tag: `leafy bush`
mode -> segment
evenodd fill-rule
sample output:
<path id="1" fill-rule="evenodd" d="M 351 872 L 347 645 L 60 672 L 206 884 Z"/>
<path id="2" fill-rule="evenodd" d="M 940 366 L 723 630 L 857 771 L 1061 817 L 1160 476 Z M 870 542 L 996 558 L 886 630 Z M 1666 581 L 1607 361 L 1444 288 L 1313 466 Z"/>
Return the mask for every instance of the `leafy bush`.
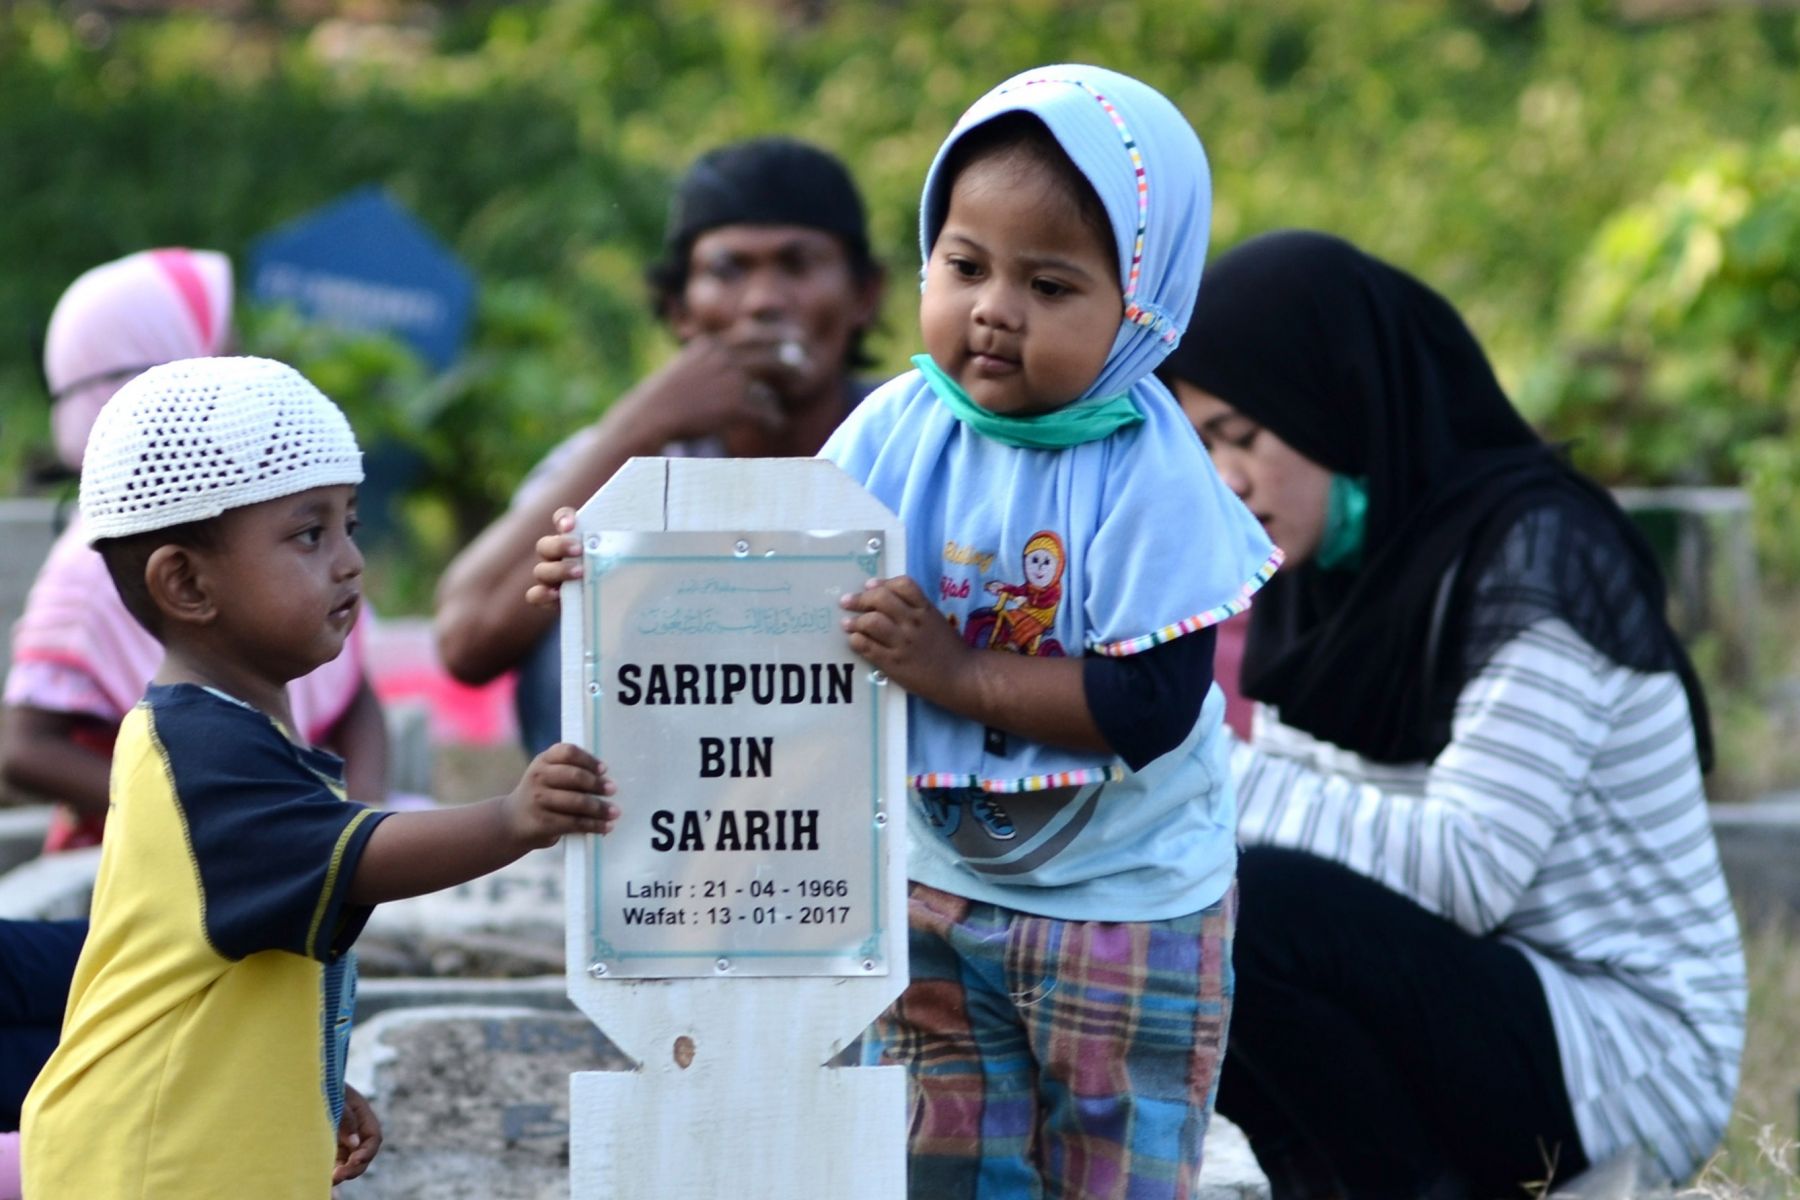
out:
<path id="1" fill-rule="evenodd" d="M 412 485 L 395 509 L 404 528 L 388 608 L 420 607 L 444 558 L 504 501 L 517 477 L 573 423 L 599 411 L 668 348 L 645 309 L 638 273 L 656 248 L 669 182 L 697 153 L 727 138 L 783 130 L 842 152 L 863 184 L 892 282 L 878 357 L 897 370 L 912 347 L 917 191 L 931 153 L 960 108 L 1007 72 L 1070 58 L 1118 65 L 1166 90 L 1206 139 L 1216 178 L 1215 244 L 1285 224 L 1331 228 L 1420 273 L 1455 299 L 1514 380 L 1548 343 L 1562 283 L 1604 219 L 1725 139 L 1758 146 L 1800 103 L 1795 14 L 1742 8 L 1666 25 L 1627 24 L 1600 0 L 1528 4 L 1487 0 L 1287 0 L 1149 5 L 1078 0 L 807 0 L 547 0 L 404 8 L 405 22 L 384 25 L 339 18 L 303 28 L 194 15 L 132 20 L 37 2 L 0 9 L 0 420 L 0 485 L 19 479 L 22 460 L 47 440 L 27 345 L 62 287 L 88 265 L 152 244 L 186 243 L 242 254 L 256 236 L 355 187 L 379 182 L 450 244 L 480 279 L 479 313 L 465 361 L 435 381 L 387 349 L 251 317 L 247 345 L 300 358 L 351 410 L 364 437 L 409 447 Z"/>
<path id="2" fill-rule="evenodd" d="M 1763 560 L 1787 580 L 1800 579 L 1800 543 L 1792 537 L 1791 516 L 1800 497 L 1800 125 L 1760 145 L 1723 147 L 1607 220 L 1569 279 L 1559 325 L 1560 350 L 1534 374 L 1527 391 L 1544 410 L 1551 433 L 1572 437 L 1580 464 L 1608 482 L 1718 484 L 1744 482 L 1753 493 Z"/>

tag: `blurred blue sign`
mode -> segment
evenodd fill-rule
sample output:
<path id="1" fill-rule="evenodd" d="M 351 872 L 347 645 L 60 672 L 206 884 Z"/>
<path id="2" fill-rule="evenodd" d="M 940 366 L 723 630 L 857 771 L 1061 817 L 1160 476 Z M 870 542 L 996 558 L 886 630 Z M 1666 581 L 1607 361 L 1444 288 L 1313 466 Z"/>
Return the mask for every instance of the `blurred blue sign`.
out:
<path id="1" fill-rule="evenodd" d="M 421 223 L 376 187 L 364 188 L 262 236 L 251 248 L 251 297 L 259 302 L 290 305 L 309 317 L 348 328 L 389 332 L 405 341 L 439 370 L 451 364 L 463 345 L 471 313 L 474 285 L 468 270 Z"/>

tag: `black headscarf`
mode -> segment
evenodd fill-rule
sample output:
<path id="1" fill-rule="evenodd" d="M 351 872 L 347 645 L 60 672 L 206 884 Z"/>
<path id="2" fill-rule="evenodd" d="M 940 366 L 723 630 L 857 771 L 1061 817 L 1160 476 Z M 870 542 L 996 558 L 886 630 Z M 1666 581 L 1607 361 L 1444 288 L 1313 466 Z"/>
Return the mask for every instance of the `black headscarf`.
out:
<path id="1" fill-rule="evenodd" d="M 1311 562 L 1279 572 L 1255 600 L 1242 677 L 1244 694 L 1277 706 L 1284 722 L 1377 762 L 1431 762 L 1447 744 L 1457 695 L 1503 644 L 1541 619 L 1560 618 L 1609 660 L 1638 671 L 1677 671 L 1688 693 L 1702 767 L 1711 764 L 1712 746 L 1704 696 L 1691 664 L 1666 621 L 1664 583 L 1650 546 L 1608 493 L 1570 467 L 1532 431 L 1508 401 L 1477 341 L 1448 302 L 1414 278 L 1329 235 L 1286 231 L 1255 238 L 1210 264 L 1184 339 L 1161 371 L 1214 394 L 1315 462 L 1337 473 L 1367 479 L 1369 501 L 1362 564 L 1354 570 L 1327 570 Z"/>

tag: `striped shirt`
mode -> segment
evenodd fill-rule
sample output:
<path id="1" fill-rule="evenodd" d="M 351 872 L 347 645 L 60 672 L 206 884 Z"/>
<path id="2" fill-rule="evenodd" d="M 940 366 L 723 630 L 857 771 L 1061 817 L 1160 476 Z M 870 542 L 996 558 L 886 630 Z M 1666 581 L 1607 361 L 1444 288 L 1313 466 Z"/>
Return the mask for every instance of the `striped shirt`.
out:
<path id="1" fill-rule="evenodd" d="M 1565 1080 L 1585 1152 L 1596 1163 L 1635 1144 L 1671 1179 L 1686 1179 L 1715 1147 L 1731 1111 L 1744 1035 L 1746 984 L 1740 936 L 1708 820 L 1686 694 L 1675 673 L 1643 674 L 1610 662 L 1559 620 L 1546 620 L 1515 636 L 1468 682 L 1458 700 L 1449 745 L 1428 765 L 1377 764 L 1280 723 L 1275 709 L 1258 707 L 1255 745 L 1235 744 L 1232 761 L 1240 803 L 1240 841 L 1294 847 L 1347 865 L 1476 935 L 1496 934 L 1522 950 L 1542 980 L 1559 1044 Z"/>

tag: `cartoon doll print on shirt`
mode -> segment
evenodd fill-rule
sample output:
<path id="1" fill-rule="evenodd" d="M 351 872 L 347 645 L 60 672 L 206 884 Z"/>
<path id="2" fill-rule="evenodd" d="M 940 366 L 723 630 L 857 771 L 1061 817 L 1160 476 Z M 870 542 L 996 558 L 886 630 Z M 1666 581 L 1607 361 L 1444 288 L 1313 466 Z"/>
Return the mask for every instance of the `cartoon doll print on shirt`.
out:
<path id="1" fill-rule="evenodd" d="M 1062 643 L 1051 635 L 1063 595 L 1062 582 L 1067 556 L 1063 541 L 1054 531 L 1040 530 L 1028 538 L 1021 555 L 1022 584 L 996 580 L 986 583 L 985 590 L 996 597 L 994 605 L 971 611 L 962 635 L 970 647 L 1043 657 L 1066 657 Z M 968 836 L 977 832 L 991 843 L 1012 841 L 1019 831 L 1006 805 L 995 795 L 971 788 L 934 791 L 923 798 L 929 823 L 972 858 L 984 857 L 982 849 L 965 843 Z M 987 730 L 987 751 L 1003 757 L 1007 751 L 1007 735 L 999 730 Z M 964 830 L 964 811 L 973 819 L 968 829 Z"/>
<path id="2" fill-rule="evenodd" d="M 963 635 L 969 646 L 1044 657 L 1065 657 L 1063 645 L 1050 635 L 1062 597 L 1061 582 L 1067 557 L 1062 539 L 1053 531 L 1041 530 L 1028 539 L 1021 555 L 1024 583 L 1016 584 L 997 580 L 986 583 L 986 590 L 997 597 L 994 605 L 971 612 Z"/>

